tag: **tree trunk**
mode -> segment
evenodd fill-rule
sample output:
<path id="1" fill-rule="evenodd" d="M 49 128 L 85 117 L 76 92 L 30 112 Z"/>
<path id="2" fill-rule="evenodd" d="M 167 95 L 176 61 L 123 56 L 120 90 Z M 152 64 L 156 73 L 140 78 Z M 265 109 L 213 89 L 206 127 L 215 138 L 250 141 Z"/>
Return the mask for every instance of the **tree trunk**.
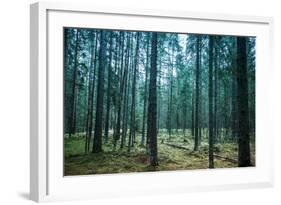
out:
<path id="1" fill-rule="evenodd" d="M 105 51 L 106 47 L 105 36 L 105 31 L 101 30 L 100 33 L 100 39 L 99 60 L 98 82 L 97 89 L 97 96 L 96 113 L 95 130 L 94 137 L 92 153 L 97 153 L 102 151 L 102 135 L 103 115 L 103 107 L 104 87 L 104 80 L 105 60 Z"/>
<path id="2" fill-rule="evenodd" d="M 158 164 L 157 149 L 157 34 L 155 31 L 153 34 L 152 32 L 151 53 L 151 59 L 150 78 L 149 89 L 148 108 L 148 112 L 147 131 L 150 139 L 149 142 L 150 164 L 152 166 L 157 166 Z"/>
<path id="3" fill-rule="evenodd" d="M 187 79 L 184 84 L 184 94 L 183 109 L 183 135 L 185 139 L 186 135 L 187 121 L 187 109 L 188 103 L 187 105 L 188 98 L 187 100 L 188 96 L 187 98 L 188 94 L 188 84 Z"/>
<path id="4" fill-rule="evenodd" d="M 97 30 L 96 32 L 96 40 L 95 45 L 96 43 L 95 50 L 95 54 L 94 65 L 93 82 L 92 87 L 93 85 L 92 94 L 92 103 L 91 105 L 92 115 L 90 119 L 92 119 L 89 122 L 89 130 L 92 130 L 89 132 L 88 141 L 88 145 L 87 149 L 89 152 L 90 148 L 90 144 L 92 136 L 93 119 L 94 102 L 95 96 L 96 79 L 97 66 L 98 58 L 98 41 L 99 35 Z"/>
<path id="5" fill-rule="evenodd" d="M 238 134 L 239 138 L 238 155 L 238 163 L 239 167 L 246 167 L 251 165 L 250 158 L 250 145 L 249 126 L 249 122 L 248 99 L 248 93 L 247 70 L 247 66 L 246 43 L 246 37 L 238 37 L 237 40 L 237 93 L 238 115 Z"/>
<path id="6" fill-rule="evenodd" d="M 237 64 L 236 60 L 237 56 L 236 51 L 237 53 L 237 44 L 236 46 L 237 41 L 235 39 L 235 44 L 234 48 L 235 52 L 233 52 L 232 63 L 232 77 L 231 82 L 232 86 L 231 91 L 232 89 L 232 95 L 231 100 L 232 98 L 231 107 L 231 126 L 232 136 L 232 140 L 237 140 L 237 78 L 236 80 L 237 72 L 236 74 L 237 68 Z"/>
<path id="7" fill-rule="evenodd" d="M 157 120 L 157 133 L 159 133 L 160 128 L 161 110 L 161 101 L 162 97 L 161 90 L 161 61 L 160 59 L 159 68 L 159 72 L 158 70 L 159 75 L 158 79 L 159 85 L 159 90 L 157 94 L 158 94 L 157 98 L 158 100 L 157 105 L 158 103 Z"/>
<path id="8" fill-rule="evenodd" d="M 214 68 L 214 114 L 213 112 L 214 118 L 213 122 L 214 126 L 214 131 L 213 129 L 214 137 L 213 135 L 214 139 L 214 143 L 216 143 L 218 139 L 217 138 L 217 97 L 218 81 L 218 50 L 217 46 L 215 46 L 215 50 L 214 65 L 215 63 Z M 217 37 L 215 40 L 218 40 Z M 218 43 L 217 41 L 215 42 Z"/>
<path id="9" fill-rule="evenodd" d="M 95 45 L 94 42 L 94 35 L 92 32 L 92 38 L 91 59 L 89 71 L 89 75 L 88 94 L 87 111 L 86 126 L 86 130 L 85 149 L 86 154 L 89 150 L 89 145 L 91 137 L 92 131 L 92 123 L 93 109 L 94 85 L 95 81 L 94 80 L 95 76 L 96 64 L 97 43 L 97 33 L 96 31 L 95 38 Z"/>
<path id="10" fill-rule="evenodd" d="M 209 93 L 208 91 L 209 99 L 209 168 L 214 168 L 214 164 L 213 147 L 213 38 L 215 37 L 211 36 L 209 38 Z"/>
<path id="11" fill-rule="evenodd" d="M 136 124 L 135 119 L 136 111 L 135 107 L 136 101 L 136 82 L 138 66 L 139 45 L 139 43 L 140 33 L 139 32 L 137 33 L 135 57 L 134 68 L 133 76 L 132 81 L 132 94 L 131 111 L 131 117 L 130 128 L 129 139 L 128 148 L 128 152 L 130 152 L 130 147 L 133 146 L 133 141 L 135 134 Z"/>
<path id="12" fill-rule="evenodd" d="M 64 124 L 64 134 L 66 133 L 70 133 L 70 127 L 69 129 L 70 123 L 69 121 L 70 117 L 69 113 L 67 110 L 69 109 L 65 108 L 69 106 L 70 105 L 66 103 L 69 99 L 67 93 L 67 89 L 65 88 L 69 86 L 66 85 L 67 73 L 67 72 L 70 67 L 70 57 L 69 52 L 71 49 L 70 40 L 70 36 L 71 30 L 67 29 L 64 29 L 64 82 L 65 80 L 64 87 Z"/>
<path id="13" fill-rule="evenodd" d="M 75 58 L 74 63 L 73 80 L 72 90 L 71 103 L 71 112 L 68 123 L 69 125 L 69 137 L 70 137 L 72 136 L 70 135 L 75 133 L 75 116 L 76 114 L 75 109 L 77 93 L 76 84 L 77 75 L 78 65 L 78 54 L 79 36 L 80 31 L 81 30 L 77 29 L 76 34 L 76 38 L 75 43 L 76 41 L 75 48 Z"/>
<path id="14" fill-rule="evenodd" d="M 174 52 L 174 46 L 173 44 L 172 53 L 172 60 L 171 64 L 170 77 L 170 89 L 169 106 L 169 119 L 168 117 L 169 121 L 169 139 L 171 139 L 172 131 L 172 118 L 173 108 L 172 110 L 173 106 L 173 64 L 174 58 L 173 60 Z"/>
<path id="15" fill-rule="evenodd" d="M 147 89 L 148 81 L 147 83 L 148 79 L 148 75 L 149 69 L 148 71 L 149 65 L 149 39 L 150 35 L 148 33 L 147 35 L 147 41 L 146 58 L 145 75 L 145 87 L 144 96 L 143 113 L 143 119 L 142 130 L 142 134 L 141 145 L 144 145 L 145 135 L 145 130 L 146 126 L 145 125 L 147 110 L 147 91 L 148 87 Z"/>
<path id="16" fill-rule="evenodd" d="M 118 99 L 117 117 L 116 128 L 116 132 L 114 134 L 114 150 L 116 147 L 117 142 L 120 138 L 120 133 L 121 123 L 121 119 L 122 101 L 123 101 L 122 97 L 123 91 L 123 87 L 124 81 L 122 73 L 123 73 L 123 64 L 124 46 L 124 33 L 122 32 L 120 33 L 121 37 L 121 64 L 119 72 L 120 86 L 119 93 L 117 97 Z"/>
<path id="17" fill-rule="evenodd" d="M 110 45 L 109 52 L 110 52 L 108 68 L 108 75 L 107 80 L 108 78 L 107 93 L 107 101 L 106 110 L 106 114 L 105 135 L 105 140 L 106 144 L 108 141 L 109 123 L 110 112 L 111 94 L 111 83 L 112 65 L 112 50 L 113 45 L 112 44 L 113 33 L 111 30 L 110 37 Z"/>
<path id="18" fill-rule="evenodd" d="M 126 140 L 127 128 L 127 118 L 128 102 L 128 98 L 127 93 L 129 92 L 128 87 L 128 85 L 126 85 L 130 82 L 127 80 L 129 72 L 129 66 L 130 52 L 131 38 L 131 34 L 127 34 L 129 35 L 127 41 L 126 55 L 126 59 L 125 64 L 126 72 L 124 72 L 124 84 L 125 82 L 124 89 L 124 93 L 123 97 L 124 101 L 123 106 L 123 117 L 122 122 L 123 120 L 122 128 L 122 132 L 121 143 L 120 148 L 122 149 L 124 145 Z"/>
<path id="19" fill-rule="evenodd" d="M 198 36 L 196 40 L 196 77 L 195 75 L 196 79 L 195 98 L 195 130 L 194 151 L 198 151 L 199 141 L 199 103 L 199 93 L 200 85 L 199 87 L 200 79 L 200 67 L 199 63 L 200 61 L 199 56 L 200 50 L 199 52 L 200 46 L 200 37 Z"/>
<path id="20" fill-rule="evenodd" d="M 158 83 L 159 81 L 158 86 L 159 89 L 157 95 L 158 93 L 158 98 L 157 96 L 158 102 L 157 101 L 158 106 L 158 110 L 157 113 L 158 111 L 157 115 L 158 113 L 157 120 L 157 133 L 159 133 L 160 127 L 160 122 L 161 116 L 160 118 L 161 112 L 161 98 L 162 100 L 161 94 L 162 96 L 161 91 L 161 59 L 160 59 L 158 74 L 159 72 Z"/>
<path id="21" fill-rule="evenodd" d="M 195 84 L 193 79 L 192 86 L 192 98 L 191 107 L 192 111 L 191 116 L 191 133 L 193 138 L 194 136 L 194 129 L 195 131 L 194 127 L 195 129 L 194 116 L 194 110 L 195 106 L 194 105 L 195 99 L 194 95 L 195 97 L 195 90 L 194 86 Z"/>

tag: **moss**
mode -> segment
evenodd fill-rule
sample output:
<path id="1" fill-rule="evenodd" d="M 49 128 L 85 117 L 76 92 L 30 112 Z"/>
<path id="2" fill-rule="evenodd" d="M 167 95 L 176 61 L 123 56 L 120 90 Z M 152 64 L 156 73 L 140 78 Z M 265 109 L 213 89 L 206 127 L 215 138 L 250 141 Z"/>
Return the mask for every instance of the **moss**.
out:
<path id="1" fill-rule="evenodd" d="M 137 142 L 133 148 L 132 148 L 130 153 L 127 152 L 127 147 L 125 147 L 121 150 L 119 149 L 120 145 L 119 144 L 114 152 L 111 140 L 103 146 L 103 152 L 99 153 L 92 153 L 84 154 L 84 137 L 68 138 L 64 139 L 64 146 L 65 162 L 64 167 L 65 175 L 83 175 L 96 174 L 119 173 L 155 171 L 181 170 L 198 169 L 204 169 L 208 168 L 208 148 L 207 139 L 203 140 L 197 152 L 190 151 L 193 147 L 193 141 L 191 137 L 184 137 L 178 133 L 178 135 L 174 134 L 169 142 L 169 143 L 184 147 L 190 150 L 174 148 L 165 144 L 168 140 L 169 136 L 161 132 L 158 137 L 158 150 L 159 166 L 155 167 L 151 167 L 149 164 L 149 158 L 144 147 L 139 145 L 141 135 L 137 135 Z M 226 143 L 222 144 L 216 144 L 214 149 L 215 153 L 228 158 L 237 159 L 237 145 L 233 143 Z M 237 165 L 230 161 L 218 158 L 215 158 L 214 164 L 216 168 L 220 168 L 237 167 Z M 255 158 L 254 145 L 252 145 L 252 153 L 251 154 L 253 163 Z"/>

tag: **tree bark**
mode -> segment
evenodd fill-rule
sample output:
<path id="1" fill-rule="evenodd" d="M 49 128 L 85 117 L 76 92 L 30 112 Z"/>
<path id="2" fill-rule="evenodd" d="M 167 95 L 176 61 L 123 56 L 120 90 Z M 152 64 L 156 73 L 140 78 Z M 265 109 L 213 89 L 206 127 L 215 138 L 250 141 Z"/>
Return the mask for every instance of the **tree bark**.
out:
<path id="1" fill-rule="evenodd" d="M 73 80 L 72 90 L 71 103 L 71 112 L 68 123 L 69 125 L 69 136 L 70 138 L 72 133 L 73 135 L 75 132 L 75 119 L 76 111 L 75 113 L 76 102 L 77 92 L 76 83 L 77 75 L 78 65 L 77 67 L 78 61 L 78 54 L 79 36 L 80 31 L 78 28 L 76 31 L 76 38 L 75 43 L 76 41 L 75 48 L 75 58 L 74 63 Z"/>
<path id="2" fill-rule="evenodd" d="M 174 53 L 174 46 L 173 44 L 172 53 L 172 59 L 170 73 L 170 88 L 169 105 L 169 116 L 168 120 L 169 119 L 168 123 L 169 129 L 169 139 L 171 139 L 172 133 L 172 118 L 173 108 L 172 110 L 173 106 L 173 69 L 174 57 L 173 59 Z"/>
<path id="3" fill-rule="evenodd" d="M 214 168 L 214 164 L 213 147 L 213 38 L 215 37 L 211 36 L 209 38 L 209 93 L 208 91 L 209 99 L 209 168 Z"/>
<path id="4" fill-rule="evenodd" d="M 94 42 L 94 35 L 92 32 L 92 38 L 91 59 L 89 71 L 89 75 L 88 92 L 87 112 L 86 125 L 86 131 L 85 148 L 85 152 L 86 154 L 89 150 L 89 145 L 92 133 L 92 124 L 93 108 L 94 86 L 95 82 L 94 77 L 95 79 L 96 62 L 97 44 L 97 33 L 96 31 L 95 38 L 95 45 Z"/>
<path id="5" fill-rule="evenodd" d="M 103 115 L 103 107 L 104 87 L 104 80 L 105 60 L 105 51 L 106 47 L 105 36 L 105 31 L 101 30 L 100 33 L 100 39 L 99 60 L 98 82 L 97 89 L 97 96 L 96 113 L 95 130 L 94 137 L 92 153 L 98 153 L 102 151 L 102 135 Z"/>
<path id="6" fill-rule="evenodd" d="M 232 98 L 231 105 L 231 126 L 232 136 L 232 140 L 237 140 L 237 78 L 236 80 L 237 72 L 237 53 L 237 42 L 235 38 L 234 49 L 232 60 L 232 77 L 231 82 L 232 86 L 231 91 L 232 89 L 232 93 L 231 100 Z"/>
<path id="7" fill-rule="evenodd" d="M 131 117 L 130 128 L 129 139 L 128 148 L 128 152 L 130 152 L 130 149 L 134 142 L 133 141 L 135 134 L 136 124 L 135 119 L 136 111 L 135 107 L 136 101 L 136 82 L 138 66 L 139 45 L 139 43 L 140 33 L 139 32 L 137 33 L 136 46 L 135 56 L 134 69 L 132 81 L 132 94 L 131 111 Z"/>
<path id="8" fill-rule="evenodd" d="M 123 73 L 123 65 L 124 47 L 124 33 L 122 32 L 120 32 L 121 38 L 121 63 L 119 72 L 120 86 L 119 91 L 119 95 L 117 96 L 118 100 L 117 117 L 116 128 L 116 132 L 114 134 L 114 150 L 116 147 L 117 142 L 120 138 L 120 133 L 121 123 L 121 119 L 122 101 L 123 101 L 122 97 L 124 84 Z"/>
<path id="9" fill-rule="evenodd" d="M 218 139 L 217 138 L 217 108 L 218 102 L 217 104 L 218 98 L 217 100 L 218 93 L 217 95 L 218 85 L 218 50 L 217 46 L 214 46 L 215 53 L 214 62 L 214 114 L 213 112 L 214 118 L 213 122 L 214 126 L 214 131 L 213 129 L 214 137 L 214 143 L 216 143 Z M 218 44 L 218 40 L 219 39 L 215 38 L 216 45 Z"/>
<path id="10" fill-rule="evenodd" d="M 123 97 L 124 101 L 123 106 L 123 117 L 122 122 L 123 120 L 122 128 L 122 132 L 121 143 L 120 148 L 122 149 L 124 146 L 126 139 L 127 132 L 127 128 L 128 108 L 128 100 L 129 96 L 127 96 L 128 91 L 129 93 L 128 86 L 129 82 L 127 79 L 130 71 L 129 66 L 130 55 L 131 41 L 131 34 L 127 34 L 129 35 L 127 41 L 126 55 L 126 59 L 125 64 L 126 72 L 124 72 L 124 84 L 125 82 L 124 88 L 124 92 Z"/>
<path id="11" fill-rule="evenodd" d="M 195 129 L 194 129 L 195 127 L 194 118 L 195 114 L 194 116 L 194 111 L 195 105 L 194 107 L 195 101 L 195 91 L 194 84 L 195 86 L 194 80 L 193 78 L 192 87 L 192 98 L 191 107 L 192 111 L 191 116 L 191 131 L 192 137 L 194 137 L 194 133 Z M 194 74 L 194 71 L 193 72 Z"/>
<path id="12" fill-rule="evenodd" d="M 112 68 L 112 59 L 113 37 L 113 31 L 111 31 L 110 36 L 110 40 L 109 44 L 110 44 L 109 52 L 110 52 L 109 56 L 108 73 L 107 80 L 108 78 L 107 91 L 107 99 L 106 112 L 105 134 L 105 140 L 106 144 L 108 141 L 109 123 L 110 112 L 111 94 L 111 84 L 112 78 L 111 80 Z"/>
<path id="13" fill-rule="evenodd" d="M 251 165 L 250 156 L 250 146 L 249 125 L 249 121 L 248 98 L 248 93 L 247 70 L 247 65 L 246 42 L 246 37 L 238 37 L 237 40 L 237 93 L 238 115 L 238 130 L 239 140 L 238 145 L 239 143 L 238 150 L 238 167 L 246 167 Z"/>
<path id="14" fill-rule="evenodd" d="M 199 63 L 200 61 L 199 57 L 200 53 L 199 48 L 200 50 L 200 36 L 197 36 L 196 43 L 196 79 L 195 98 L 195 130 L 194 151 L 198 151 L 199 143 L 199 103 L 199 93 L 200 85 L 199 87 L 200 79 L 200 67 Z"/>
<path id="15" fill-rule="evenodd" d="M 149 65 L 148 67 L 149 63 L 149 39 L 150 35 L 148 33 L 147 35 L 147 43 L 146 54 L 146 58 L 145 75 L 145 87 L 144 96 L 143 113 L 143 119 L 142 130 L 142 134 L 141 145 L 144 145 L 145 135 L 145 130 L 146 126 L 145 125 L 147 110 L 147 91 L 148 79 Z"/>
<path id="16" fill-rule="evenodd" d="M 158 165 L 157 146 L 157 33 L 153 31 L 152 35 L 151 50 L 151 60 L 150 77 L 149 90 L 148 107 L 148 111 L 147 132 L 149 136 L 150 140 L 149 141 L 150 164 L 152 166 L 156 166 Z"/>

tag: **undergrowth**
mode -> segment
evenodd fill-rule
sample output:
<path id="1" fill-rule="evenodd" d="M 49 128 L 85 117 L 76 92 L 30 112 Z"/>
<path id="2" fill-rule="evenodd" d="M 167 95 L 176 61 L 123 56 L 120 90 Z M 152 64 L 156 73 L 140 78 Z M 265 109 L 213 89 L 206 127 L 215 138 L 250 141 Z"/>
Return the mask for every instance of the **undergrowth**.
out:
<path id="1" fill-rule="evenodd" d="M 83 136 L 68 138 L 64 138 L 64 175 L 83 175 L 98 174 L 121 173 L 137 172 L 156 171 L 183 170 L 202 169 L 208 169 L 208 146 L 207 139 L 203 139 L 198 151 L 193 151 L 193 141 L 191 136 L 183 136 L 182 133 L 175 133 L 170 137 L 166 132 L 160 132 L 158 135 L 158 150 L 159 166 L 155 167 L 151 167 L 149 164 L 149 158 L 145 147 L 140 145 L 140 140 L 141 136 L 139 133 L 137 136 L 135 145 L 132 147 L 130 152 L 128 152 L 127 147 L 120 149 L 120 144 L 114 151 L 112 140 L 103 145 L 103 152 L 99 153 L 85 153 L 84 148 L 85 144 L 85 140 Z M 237 160 L 238 147 L 236 143 L 224 143 L 222 144 L 216 144 L 214 148 L 215 154 L 224 157 L 224 158 L 215 157 L 214 164 L 215 168 L 232 168 L 237 167 L 237 163 L 227 159 Z M 255 154 L 254 143 L 251 146 L 251 155 L 253 166 L 255 162 Z M 176 148 L 170 146 L 170 144 L 185 148 L 183 149 Z"/>

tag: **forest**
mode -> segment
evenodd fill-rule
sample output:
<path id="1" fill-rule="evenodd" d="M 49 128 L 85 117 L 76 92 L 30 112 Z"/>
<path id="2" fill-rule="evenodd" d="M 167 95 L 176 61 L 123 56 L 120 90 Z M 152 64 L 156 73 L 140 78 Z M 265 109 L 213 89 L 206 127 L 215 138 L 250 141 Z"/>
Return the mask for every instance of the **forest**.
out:
<path id="1" fill-rule="evenodd" d="M 158 171 L 223 168 L 246 167 L 255 166 L 255 37 L 199 34 L 183 34 L 168 32 L 155 32 L 75 28 L 64 28 L 64 120 L 64 176 L 79 175 Z"/>

